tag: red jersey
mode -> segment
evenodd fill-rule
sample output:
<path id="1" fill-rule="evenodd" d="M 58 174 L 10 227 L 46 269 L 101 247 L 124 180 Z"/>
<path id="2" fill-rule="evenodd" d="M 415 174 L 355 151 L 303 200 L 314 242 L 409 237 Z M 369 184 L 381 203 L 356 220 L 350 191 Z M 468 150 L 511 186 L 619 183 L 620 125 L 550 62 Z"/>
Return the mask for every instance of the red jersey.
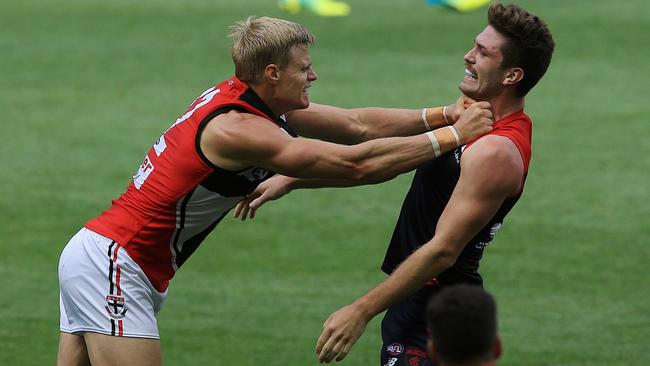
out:
<path id="1" fill-rule="evenodd" d="M 524 165 L 524 176 L 527 174 L 531 155 L 532 123 L 529 117 L 525 114 L 523 110 L 521 110 L 504 117 L 494 123 L 492 131 L 487 135 L 497 135 L 509 138 L 516 146 L 521 154 Z M 475 140 L 466 145 L 468 148 Z"/>
<path id="2" fill-rule="evenodd" d="M 175 122 L 170 128 L 166 130 L 150 149 L 125 192 L 113 202 L 110 208 L 84 225 L 89 229 L 114 240 L 121 245 L 141 268 L 158 291 L 164 292 L 175 272 L 187 259 L 232 207 L 260 183 L 274 174 L 259 167 L 252 167 L 236 172 L 225 170 L 214 165 L 205 157 L 200 148 L 200 135 L 206 124 L 217 115 L 234 109 L 260 116 L 281 127 L 285 126 L 250 88 L 234 76 L 202 93 Z"/>
<path id="3" fill-rule="evenodd" d="M 404 202 L 381 269 L 389 274 L 413 252 L 433 238 L 437 224 L 455 188 L 461 173 L 461 160 L 463 152 L 472 144 L 470 143 L 447 153 L 418 167 Z M 482 284 L 482 279 L 478 271 L 479 263 L 484 251 L 499 230 L 506 216 L 521 196 L 521 192 L 515 196 L 507 198 L 491 219 L 467 244 L 452 267 L 440 274 L 431 284 L 446 286 L 459 283 Z M 509 138 L 517 147 L 522 157 L 524 166 L 523 181 L 527 175 L 531 154 L 532 121 L 522 110 L 495 121 L 492 131 L 487 135 L 499 135 Z"/>

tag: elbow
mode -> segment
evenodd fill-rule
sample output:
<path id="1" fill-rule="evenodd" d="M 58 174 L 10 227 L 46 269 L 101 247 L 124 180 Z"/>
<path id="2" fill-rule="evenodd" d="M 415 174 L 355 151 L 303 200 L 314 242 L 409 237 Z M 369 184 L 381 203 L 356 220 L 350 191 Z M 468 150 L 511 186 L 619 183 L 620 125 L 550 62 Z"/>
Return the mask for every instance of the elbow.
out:
<path id="1" fill-rule="evenodd" d="M 385 174 L 383 169 L 379 166 L 370 162 L 367 161 L 351 164 L 350 171 L 351 169 L 350 178 L 351 179 L 359 184 L 373 184 L 382 182 L 386 181 L 395 177 L 397 175 Z"/>
<path id="2" fill-rule="evenodd" d="M 374 134 L 370 127 L 366 125 L 357 119 L 351 125 L 352 132 L 351 135 L 354 136 L 354 141 L 351 141 L 356 144 L 368 141 L 374 139 Z"/>
<path id="3" fill-rule="evenodd" d="M 372 167 L 368 164 L 364 162 L 357 163 L 350 163 L 349 168 L 350 172 L 348 177 L 353 181 L 358 183 L 362 183 L 369 179 L 373 175 L 373 171 Z"/>
<path id="4" fill-rule="evenodd" d="M 450 268 L 455 264 L 458 257 L 459 253 L 455 251 L 448 248 L 444 248 L 438 252 L 436 261 L 441 271 L 441 272 L 446 270 Z"/>

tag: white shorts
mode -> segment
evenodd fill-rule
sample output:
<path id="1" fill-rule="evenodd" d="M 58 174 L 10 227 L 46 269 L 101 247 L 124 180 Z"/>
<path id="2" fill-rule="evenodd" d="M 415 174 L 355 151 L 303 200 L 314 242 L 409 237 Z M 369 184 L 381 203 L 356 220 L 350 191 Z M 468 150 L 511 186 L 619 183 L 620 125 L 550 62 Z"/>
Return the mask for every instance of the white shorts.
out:
<path id="1" fill-rule="evenodd" d="M 166 294 L 157 292 L 139 266 L 130 258 L 125 249 L 112 240 L 83 227 L 68 243 L 61 254 L 58 271 L 60 291 L 60 331 L 75 334 L 86 332 L 93 332 L 116 336 L 160 339 L 155 314 L 159 311 Z"/>

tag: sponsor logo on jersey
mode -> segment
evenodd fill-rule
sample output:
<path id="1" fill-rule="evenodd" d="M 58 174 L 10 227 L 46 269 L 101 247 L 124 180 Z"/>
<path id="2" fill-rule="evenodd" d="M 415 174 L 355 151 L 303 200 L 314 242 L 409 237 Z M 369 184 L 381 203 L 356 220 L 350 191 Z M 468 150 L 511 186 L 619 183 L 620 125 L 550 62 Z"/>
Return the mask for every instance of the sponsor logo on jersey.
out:
<path id="1" fill-rule="evenodd" d="M 398 343 L 392 343 L 386 347 L 387 354 L 391 356 L 397 356 L 401 354 L 404 350 L 404 346 L 402 344 Z"/>
<path id="2" fill-rule="evenodd" d="M 394 366 L 397 362 L 398 358 L 396 357 L 392 357 L 387 360 L 387 362 L 383 365 L 386 366 Z"/>
<path id="3" fill-rule="evenodd" d="M 495 236 L 502 226 L 502 224 L 501 223 L 497 223 L 493 225 L 490 230 L 490 237 L 493 238 Z"/>
<path id="4" fill-rule="evenodd" d="M 464 152 L 466 145 L 464 145 L 459 148 L 461 149 L 458 149 L 454 150 L 454 156 L 457 163 L 458 164 L 460 164 L 461 156 L 462 153 Z"/>
<path id="5" fill-rule="evenodd" d="M 114 319 L 123 319 L 126 314 L 128 309 L 125 303 L 125 298 L 121 296 L 107 295 L 106 298 L 107 306 L 106 304 L 105 308 L 109 316 Z"/>
<path id="6" fill-rule="evenodd" d="M 262 168 L 256 167 L 249 169 L 241 173 L 238 174 L 242 176 L 244 176 L 248 181 L 252 182 L 265 179 L 270 173 L 270 172 Z"/>

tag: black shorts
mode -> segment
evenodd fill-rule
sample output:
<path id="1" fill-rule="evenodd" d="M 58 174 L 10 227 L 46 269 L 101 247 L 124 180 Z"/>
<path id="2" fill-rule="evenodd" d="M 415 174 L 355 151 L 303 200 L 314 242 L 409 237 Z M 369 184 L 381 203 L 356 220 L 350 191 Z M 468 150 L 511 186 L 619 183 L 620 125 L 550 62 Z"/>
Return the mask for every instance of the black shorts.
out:
<path id="1" fill-rule="evenodd" d="M 426 307 L 430 297 L 440 288 L 426 285 L 402 301 L 388 308 L 381 325 L 383 345 L 381 351 L 381 366 L 435 366 L 426 355 L 428 334 L 426 320 Z"/>

